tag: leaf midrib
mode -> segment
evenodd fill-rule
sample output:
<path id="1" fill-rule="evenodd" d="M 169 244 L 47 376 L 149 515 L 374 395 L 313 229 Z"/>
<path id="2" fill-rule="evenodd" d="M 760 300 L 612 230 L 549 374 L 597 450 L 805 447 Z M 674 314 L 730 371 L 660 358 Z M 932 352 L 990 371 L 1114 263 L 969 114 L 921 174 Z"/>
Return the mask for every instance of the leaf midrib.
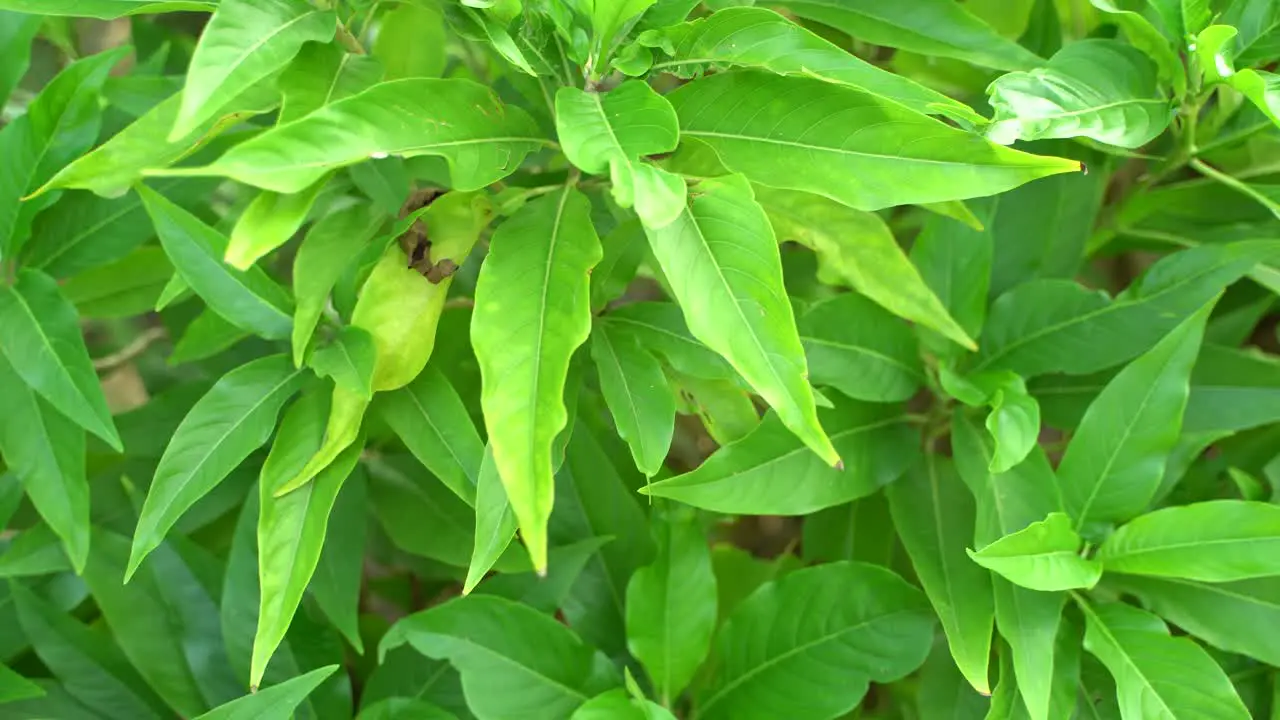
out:
<path id="1" fill-rule="evenodd" d="M 717 138 L 731 141 L 764 143 L 853 157 L 869 158 L 901 163 L 909 163 L 947 167 L 976 167 L 1032 169 L 1038 167 L 1054 167 L 1049 163 L 1029 164 L 1012 166 L 1006 163 L 990 162 L 940 160 L 851 150 L 847 149 L 765 137 L 761 135 L 749 135 L 700 130 L 682 129 L 681 136 Z"/>
<path id="2" fill-rule="evenodd" d="M 1243 543 L 1280 543 L 1280 538 L 1275 535 L 1260 537 L 1240 537 L 1222 538 L 1199 541 L 1186 541 L 1126 551 L 1122 554 L 1102 555 L 1100 557 L 1104 564 L 1109 561 L 1138 557 L 1151 554 L 1202 547 Z M 1130 574 L 1146 574 L 1131 571 Z"/>

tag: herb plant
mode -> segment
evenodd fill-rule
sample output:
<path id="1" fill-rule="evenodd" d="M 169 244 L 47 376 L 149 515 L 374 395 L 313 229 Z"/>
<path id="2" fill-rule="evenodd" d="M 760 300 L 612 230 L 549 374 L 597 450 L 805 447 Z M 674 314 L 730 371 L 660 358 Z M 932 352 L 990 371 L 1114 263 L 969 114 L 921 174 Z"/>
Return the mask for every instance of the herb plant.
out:
<path id="1" fill-rule="evenodd" d="M 1280 361 L 1275 322 L 1280 252 L 1280 0 L 0 0 L 0 719 L 825 720 L 840 718 L 1213 719 L 1280 718 Z"/>

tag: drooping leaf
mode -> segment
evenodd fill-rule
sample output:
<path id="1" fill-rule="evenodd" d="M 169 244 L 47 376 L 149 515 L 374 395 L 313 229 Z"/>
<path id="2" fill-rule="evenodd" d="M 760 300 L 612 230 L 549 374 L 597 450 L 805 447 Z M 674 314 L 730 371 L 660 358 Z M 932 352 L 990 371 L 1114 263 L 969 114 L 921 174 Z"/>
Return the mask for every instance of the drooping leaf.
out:
<path id="1" fill-rule="evenodd" d="M 379 647 L 380 655 L 406 642 L 426 656 L 447 659 L 460 671 L 469 706 L 481 720 L 518 716 L 532 719 L 561 720 L 594 695 L 617 684 L 616 670 L 560 623 L 533 609 L 496 596 L 474 595 L 453 600 L 400 620 L 386 633 Z"/>
<path id="2" fill-rule="evenodd" d="M 1103 567 L 1097 560 L 1081 557 L 1083 541 L 1072 527 L 1070 518 L 1065 513 L 1051 513 L 1047 518 L 984 546 L 976 552 L 969 550 L 969 557 L 978 564 L 997 573 L 1017 585 L 1037 591 L 1048 592 L 1080 588 L 1091 589 L 1101 577 Z"/>
<path id="3" fill-rule="evenodd" d="M 658 552 L 654 563 L 637 571 L 628 584 L 626 601 L 627 641 L 629 650 L 644 666 L 664 704 L 668 706 L 681 694 L 708 653 L 717 619 L 717 592 L 707 541 L 693 516 L 682 516 L 674 512 L 654 522 Z"/>
<path id="4" fill-rule="evenodd" d="M 168 531 L 183 513 L 221 481 L 251 453 L 265 443 L 272 433 L 281 407 L 301 386 L 305 377 L 282 354 L 255 359 L 225 375 L 195 404 L 174 433 L 157 467 L 135 530 L 126 577 L 132 574 L 150 551 L 157 547 Z"/>
<path id="5" fill-rule="evenodd" d="M 319 377 L 330 377 L 345 390 L 370 399 L 373 394 L 371 386 L 376 354 L 373 337 L 366 331 L 356 326 L 348 326 L 343 328 L 331 344 L 319 349 L 311 356 L 309 364 Z"/>
<path id="6" fill-rule="evenodd" d="M 494 458 L 535 568 L 545 568 L 547 543 L 546 528 L 554 496 L 551 444 L 569 420 L 563 403 L 570 358 L 590 333 L 589 271 L 601 258 L 601 248 L 589 218 L 589 202 L 581 193 L 567 185 L 561 191 L 533 201 L 496 229 L 478 279 L 471 334 L 483 378 L 482 405 Z"/>
<path id="7" fill-rule="evenodd" d="M 0 349 L 12 369 L 26 384 L 66 417 L 105 441 L 118 452 L 123 448 L 85 344 L 75 309 L 60 292 L 56 281 L 38 270 L 21 270 L 15 284 L 0 285 Z"/>
<path id="8" fill-rule="evenodd" d="M 287 65 L 306 41 L 327 42 L 333 38 L 337 20 L 333 12 L 320 9 L 302 0 L 222 0 L 201 34 L 187 70 L 180 107 L 167 139 L 174 141 L 186 136 L 250 86 Z"/>
<path id="9" fill-rule="evenodd" d="M 864 403 L 833 397 L 834 408 L 817 411 L 845 465 L 843 469 L 832 468 L 817 457 L 771 413 L 747 436 L 718 450 L 693 471 L 646 486 L 642 492 L 722 513 L 792 515 L 805 514 L 864 496 L 892 482 L 917 458 L 914 449 L 918 441 L 910 430 L 902 407 Z"/>
<path id="10" fill-rule="evenodd" d="M 620 435 L 628 444 L 637 467 L 648 476 L 654 476 L 663 465 L 672 441 L 676 409 L 675 400 L 662 369 L 656 358 L 632 336 L 602 322 L 593 329 L 591 337 L 591 353 L 599 374 L 602 391 Z"/>
<path id="11" fill-rule="evenodd" d="M 1205 651 L 1188 638 L 1170 636 L 1164 623 L 1153 615 L 1121 603 L 1112 603 L 1095 607 L 1081 604 L 1086 620 L 1085 649 L 1102 661 L 1115 679 L 1121 715 L 1125 720 L 1154 719 L 1171 720 L 1190 717 L 1246 720 L 1251 716 L 1223 671 Z"/>
<path id="12" fill-rule="evenodd" d="M 989 662 L 994 614 L 994 604 L 989 573 L 966 559 L 963 548 L 973 536 L 976 512 L 974 502 L 951 463 L 933 454 L 928 454 L 921 463 L 908 470 L 905 476 L 888 486 L 886 491 L 894 525 L 928 597 L 942 624 L 953 659 L 970 685 L 980 693 L 990 694 Z"/>
<path id="13" fill-rule="evenodd" d="M 486 448 L 479 472 L 479 478 L 475 489 L 476 523 L 475 541 L 462 594 L 469 594 L 491 569 L 513 540 L 518 526 L 515 515 L 502 484 L 491 450 Z"/>
<path id="14" fill-rule="evenodd" d="M 840 562 L 795 571 L 758 589 L 732 613 L 718 634 L 712 658 L 719 672 L 694 697 L 699 716 L 708 720 L 761 720 L 780 717 L 805 718 L 837 718 L 857 705 L 872 682 L 890 682 L 908 674 L 923 663 L 932 644 L 932 617 L 924 596 L 888 570 L 867 564 Z"/>
<path id="15" fill-rule="evenodd" d="M 886 97 L 924 114 L 951 114 L 968 119 L 979 118 L 968 106 L 911 80 L 868 63 L 771 10 L 752 7 L 729 7 L 702 18 L 676 26 L 663 28 L 641 36 L 640 42 L 651 47 L 662 47 L 670 59 L 657 61 L 650 67 L 688 77 L 698 74 L 707 66 L 755 67 L 782 75 L 817 77 L 826 81 L 857 88 Z"/>
<path id="16" fill-rule="evenodd" d="M 888 225 L 877 215 L 847 207 L 822 195 L 794 191 L 762 188 L 755 194 L 768 216 L 780 241 L 797 241 L 818 253 L 820 260 L 819 279 L 827 283 L 848 285 L 896 315 L 936 330 L 966 348 L 974 348 L 973 341 L 951 316 L 897 243 Z"/>
<path id="17" fill-rule="evenodd" d="M 8 470 L 20 480 L 27 495 L 45 522 L 61 539 L 67 555 L 75 569 L 82 570 L 89 554 L 90 495 L 86 472 L 84 431 L 38 396 L 0 353 L 0 396 L 4 397 L 6 410 L 0 413 L 0 453 Z"/>
<path id="18" fill-rule="evenodd" d="M 259 259 L 287 242 L 301 227 L 328 178 L 322 178 L 312 185 L 298 193 L 285 195 L 268 191 L 260 192 L 242 213 L 231 232 L 224 254 L 224 261 L 240 271 L 246 270 Z"/>
<path id="19" fill-rule="evenodd" d="M 271 339 L 288 336 L 291 329 L 288 294 L 256 266 L 241 272 L 228 267 L 222 261 L 228 241 L 225 237 L 193 215 L 144 185 L 138 185 L 137 189 L 155 226 L 165 251 L 182 279 L 217 313 L 239 327 Z"/>
<path id="20" fill-rule="evenodd" d="M 1150 350 L 1120 372 L 1091 405 L 1069 445 L 1057 470 L 1066 508 L 1080 529 L 1096 522 L 1124 520 L 1138 514 L 1151 501 L 1160 483 L 1166 458 L 1177 440 L 1188 395 L 1189 378 L 1212 302 L 1188 317 Z"/>
<path id="21" fill-rule="evenodd" d="M 358 652 L 363 654 L 364 650 L 359 624 L 359 606 L 361 595 L 367 532 L 367 481 L 361 466 L 357 465 L 344 483 L 330 512 L 322 550 L 308 589 L 322 613 L 329 621 Z"/>
<path id="22" fill-rule="evenodd" d="M 642 156 L 672 152 L 678 144 L 679 132 L 676 115 L 669 102 L 642 81 L 631 80 L 604 94 L 563 86 L 556 94 L 556 111 L 557 131 L 564 153 L 574 165 L 591 174 L 610 174 L 612 195 L 621 207 L 634 207 L 644 223 L 652 227 L 661 227 L 673 221 L 682 212 L 686 187 L 682 177 L 642 161 Z"/>
<path id="23" fill-rule="evenodd" d="M 1006 144 L 1019 140 L 1085 137 L 1122 148 L 1141 147 L 1160 135 L 1167 128 L 1172 116 L 1170 102 L 1158 89 L 1156 65 L 1137 49 L 1116 41 L 1095 39 L 1071 43 L 1052 57 L 1044 68 L 1002 75 L 987 90 L 996 115 L 987 133 L 993 140 Z"/>
<path id="24" fill-rule="evenodd" d="M 258 526 L 260 605 L 250 673 L 250 686 L 260 685 L 268 663 L 283 639 L 318 563 L 325 540 L 330 514 L 339 492 L 355 465 L 363 448 L 355 445 L 343 452 L 333 464 L 321 471 L 314 481 L 286 495 L 276 497 L 275 490 L 293 477 L 321 445 L 325 424 L 325 398 L 322 392 L 313 391 L 306 394 L 286 412 L 259 479 L 259 513 Z"/>
<path id="25" fill-rule="evenodd" d="M 1078 162 L 1030 155 L 1001 147 L 869 93 L 808 78 L 777 76 L 755 71 L 735 71 L 711 76 L 686 84 L 668 96 L 680 119 L 681 135 L 710 145 L 726 167 L 764 185 L 816 193 L 861 210 L 875 210 L 890 206 L 970 198 L 999 193 L 1040 177 L 1081 169 Z M 776 102 L 778 97 L 804 98 L 803 102 Z M 800 165 L 808 169 L 803 174 L 790 171 Z"/>
<path id="26" fill-rule="evenodd" d="M 825 462 L 835 466 L 841 461 L 816 416 L 812 391 L 805 378 L 806 365 L 792 311 L 782 284 L 782 268 L 773 232 L 761 207 L 755 202 L 749 185 L 740 175 L 700 182 L 689 205 L 675 222 L 661 229 L 646 228 L 651 246 L 682 309 L 692 334 L 727 360 L 774 409 L 783 423 Z"/>
<path id="27" fill-rule="evenodd" d="M 337 669 L 338 665 L 331 665 L 313 670 L 305 674 L 232 701 L 198 717 L 194 720 L 288 720 L 306 697 L 310 694 Z"/>
<path id="28" fill-rule="evenodd" d="M 1227 582 L 1280 575 L 1280 562 L 1275 548 L 1280 547 L 1280 507 L 1267 503 L 1232 500 L 1217 500 L 1161 509 L 1138 517 L 1116 530 L 1099 548 L 1098 559 L 1106 571 L 1177 578 L 1207 582 Z"/>
<path id="29" fill-rule="evenodd" d="M 797 324 L 809 368 L 811 382 L 818 386 L 829 385 L 851 398 L 873 402 L 904 402 L 916 393 L 924 379 L 917 340 L 909 327 L 857 293 L 845 293 L 812 306 L 797 318 Z"/>
<path id="30" fill-rule="evenodd" d="M 1005 38 L 963 6 L 943 0 L 925 0 L 911 5 L 886 3 L 844 3 L 837 0 L 777 0 L 773 3 L 804 17 L 832 26 L 866 42 L 931 55 L 954 58 L 999 70 L 1022 70 L 1042 64 L 1041 59 L 1012 41 Z"/>
<path id="31" fill-rule="evenodd" d="M 27 112 L 5 125 L 0 131 L 0 155 L 5 158 L 5 173 L 0 176 L 0 256 L 6 259 L 17 253 L 30 235 L 32 218 L 55 200 L 50 196 L 22 200 L 50 179 L 62 166 L 70 162 L 91 146 L 99 131 L 100 117 L 98 94 L 108 73 L 129 49 L 121 47 L 82 59 L 68 66 L 46 85 L 27 108 Z"/>
<path id="32" fill-rule="evenodd" d="M 174 174 L 212 175 L 223 176 L 280 193 L 299 192 L 335 168 L 348 166 L 372 157 L 438 155 L 448 161 L 453 189 L 467 191 L 479 189 L 515 171 L 523 157 L 545 142 L 529 115 L 519 108 L 500 104 L 488 88 L 467 80 L 410 78 L 379 83 L 360 93 L 328 105 L 299 120 L 268 131 L 236 146 L 208 167 L 168 171 Z"/>

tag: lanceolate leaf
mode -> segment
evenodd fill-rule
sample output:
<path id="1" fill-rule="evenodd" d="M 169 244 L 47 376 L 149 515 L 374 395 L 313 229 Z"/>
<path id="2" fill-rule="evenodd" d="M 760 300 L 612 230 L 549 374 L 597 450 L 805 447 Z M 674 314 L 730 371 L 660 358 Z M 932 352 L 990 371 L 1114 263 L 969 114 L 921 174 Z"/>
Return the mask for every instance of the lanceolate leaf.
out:
<path id="1" fill-rule="evenodd" d="M 971 349 L 975 347 L 972 340 L 951 316 L 897 243 L 887 224 L 877 215 L 847 207 L 826 197 L 810 193 L 762 188 L 755 195 L 767 213 L 779 240 L 799 242 L 818 253 L 820 261 L 819 278 L 829 284 L 847 284 L 896 315 L 936 330 L 961 345 Z"/>
<path id="2" fill-rule="evenodd" d="M 812 391 L 805 377 L 807 369 L 790 304 L 786 298 L 776 241 L 764 212 L 754 200 L 749 184 L 739 175 L 704 181 L 695 188 L 690 205 L 675 222 L 662 229 L 647 228 L 651 247 L 666 276 L 694 336 L 728 360 L 777 413 L 785 425 L 828 464 L 837 465 L 841 460 L 817 420 Z"/>
<path id="3" fill-rule="evenodd" d="M 1185 95 L 1187 82 L 1186 73 L 1181 60 L 1166 38 L 1144 17 L 1140 13 L 1121 9 L 1113 0 L 1090 0 L 1091 4 L 1109 15 L 1105 19 L 1109 19 L 1123 29 L 1130 43 L 1153 59 L 1159 67 L 1161 80 L 1171 84 L 1177 97 Z"/>
<path id="4" fill-rule="evenodd" d="M 227 263 L 239 270 L 245 270 L 263 256 L 287 242 L 301 226 L 328 178 L 322 178 L 298 194 L 284 195 L 268 191 L 260 192 L 240 216 L 231 232 L 224 258 Z"/>
<path id="5" fill-rule="evenodd" d="M 463 595 L 469 594 L 493 567 L 513 540 L 518 526 L 514 512 L 508 499 L 490 449 L 486 448 L 479 470 L 479 477 L 475 490 L 476 522 L 475 539 L 467 574 L 463 587 Z"/>
<path id="6" fill-rule="evenodd" d="M 131 575 L 148 553 L 158 545 L 171 527 L 188 508 L 215 487 L 232 470 L 271 436 L 280 408 L 298 389 L 305 377 L 282 354 L 252 361 L 225 375 L 190 411 L 174 433 L 158 465 L 138 521 L 126 576 Z"/>
<path id="7" fill-rule="evenodd" d="M 6 104 L 12 91 L 28 70 L 31 57 L 31 45 L 41 26 L 41 20 L 38 15 L 0 10 L 0 59 L 3 59 L 3 69 L 0 69 L 0 105 Z"/>
<path id="8" fill-rule="evenodd" d="M 170 140 L 177 140 L 187 135 L 227 103 L 253 84 L 286 65 L 306 41 L 327 42 L 333 38 L 337 22 L 334 12 L 320 10 L 303 0 L 222 0 L 201 35 L 187 71 L 180 108 L 173 127 L 168 135 Z"/>
<path id="9" fill-rule="evenodd" d="M 651 68 L 686 76 L 697 75 L 708 66 L 756 67 L 782 75 L 808 76 L 861 89 L 896 101 L 919 112 L 930 114 L 946 113 L 969 119 L 980 117 L 966 105 L 906 78 L 868 63 L 771 10 L 752 7 L 729 7 L 703 18 L 641 36 L 640 42 L 652 47 L 662 47 L 670 59 L 656 61 Z"/>
<path id="10" fill-rule="evenodd" d="M 660 302 L 642 302 L 624 305 L 608 312 L 603 322 L 621 328 L 634 335 L 642 344 L 663 358 L 671 367 L 685 374 L 708 379 L 730 379 L 735 377 L 734 371 L 724 359 L 692 336 L 682 315 L 681 308 L 674 303 Z"/>
<path id="11" fill-rule="evenodd" d="M 1201 717 L 1228 720 L 1246 720 L 1251 716 L 1223 671 L 1203 649 L 1186 637 L 1171 637 L 1164 623 L 1153 615 L 1119 602 L 1095 607 L 1082 604 L 1087 626 L 1084 641 L 1085 649 L 1102 661 L 1115 679 L 1121 714 L 1125 720 L 1175 720 L 1180 718 Z"/>
<path id="12" fill-rule="evenodd" d="M 601 247 L 590 222 L 588 199 L 569 185 L 561 190 L 532 202 L 496 229 L 477 284 L 476 307 L 472 320 L 472 338 L 483 379 L 482 404 L 494 457 L 536 569 L 546 567 L 546 528 L 554 496 L 551 444 L 569 420 L 563 402 L 570 357 L 590 333 L 589 271 L 601 259 Z"/>
<path id="13" fill-rule="evenodd" d="M 367 479 L 362 467 L 357 464 L 342 486 L 329 516 L 322 550 L 308 589 L 322 613 L 329 621 L 359 653 L 364 654 L 364 645 L 360 632 L 359 619 L 368 523 Z"/>
<path id="14" fill-rule="evenodd" d="M 17 476 L 34 506 L 50 528 L 61 538 L 68 557 L 77 571 L 82 570 L 87 559 L 90 545 L 89 520 L 89 486 L 86 475 L 85 432 L 49 405 L 30 389 L 4 357 L 0 354 L 0 394 L 5 400 L 6 411 L 0 413 L 0 453 L 8 470 Z"/>
<path id="15" fill-rule="evenodd" d="M 1280 506 L 1265 503 L 1233 500 L 1218 500 L 1158 510 L 1136 518 L 1110 535 L 1099 549 L 1098 558 L 1107 572 L 1160 576 L 1208 582 L 1225 582 L 1280 575 Z"/>
<path id="16" fill-rule="evenodd" d="M 237 326 L 272 339 L 282 338 L 290 334 L 291 322 L 288 312 L 289 298 L 260 268 L 252 267 L 243 272 L 228 268 L 222 261 L 227 243 L 226 238 L 194 216 L 144 185 L 138 185 L 138 190 L 165 249 L 180 276 L 200 295 L 213 310 Z"/>
<path id="17" fill-rule="evenodd" d="M 383 66 L 373 57 L 349 54 L 335 44 L 311 44 L 303 45 L 290 67 L 280 76 L 279 85 L 284 100 L 278 122 L 284 124 L 303 117 L 320 108 L 366 89 L 383 78 Z"/>
<path id="18" fill-rule="evenodd" d="M 339 666 L 332 665 L 316 669 L 282 683 L 269 687 L 232 701 L 198 717 L 194 720 L 287 720 L 310 693 L 336 670 Z"/>
<path id="19" fill-rule="evenodd" d="M 1135 48 L 1113 40 L 1086 40 L 1068 45 L 1054 56 L 1046 67 L 1026 72 L 1010 73 L 999 78 L 987 89 L 996 112 L 987 136 L 1000 143 L 1048 138 L 1086 137 L 1123 148 L 1138 148 L 1163 133 L 1172 117 L 1170 103 L 1158 87 L 1156 65 Z"/>
<path id="20" fill-rule="evenodd" d="M 966 558 L 963 547 L 973 537 L 976 512 L 973 499 L 958 476 L 952 464 L 933 454 L 927 454 L 924 460 L 886 490 L 895 527 L 929 599 L 941 621 L 953 659 L 970 685 L 980 693 L 989 694 L 989 662 L 994 614 L 994 604 L 989 573 Z"/>
<path id="21" fill-rule="evenodd" d="M 454 190 L 476 190 L 515 171 L 523 157 L 545 142 L 531 118 L 520 108 L 502 105 L 487 88 L 467 80 L 411 78 L 380 83 L 363 92 L 328 105 L 302 119 L 275 128 L 237 146 L 211 165 L 174 173 L 224 176 L 283 194 L 301 191 L 332 169 L 351 165 L 371 157 L 437 155 L 448 161 Z"/>
<path id="22" fill-rule="evenodd" d="M 29 236 L 33 217 L 54 201 L 49 197 L 21 200 L 46 182 L 60 168 L 91 146 L 99 131 L 100 117 L 98 94 L 110 70 L 127 53 L 127 48 L 118 48 L 72 63 L 54 78 L 28 106 L 27 112 L 0 129 L 0 156 L 5 157 L 5 172 L 0 177 L 0 257 L 7 259 L 18 251 Z"/>
<path id="23" fill-rule="evenodd" d="M 627 441 L 637 467 L 648 476 L 654 476 L 662 466 L 672 442 L 676 409 L 675 399 L 661 366 L 655 357 L 632 336 L 603 322 L 593 330 L 591 338 L 591 353 L 596 365 L 602 389 L 620 436 Z"/>
<path id="24" fill-rule="evenodd" d="M 55 281 L 39 271 L 23 270 L 14 285 L 0 285 L 0 350 L 15 373 L 53 407 L 77 424 L 101 438 L 119 452 L 122 445 L 86 347 L 75 309 L 61 294 Z"/>
<path id="25" fill-rule="evenodd" d="M 673 513 L 656 522 L 658 554 L 654 564 L 638 570 L 633 576 L 627 588 L 627 640 L 630 651 L 644 666 L 666 706 L 679 697 L 708 653 L 717 618 L 717 591 L 707 542 L 694 516 L 680 517 Z"/>
<path id="26" fill-rule="evenodd" d="M 1035 156 L 1007 149 L 868 93 L 807 78 L 777 76 L 755 71 L 732 71 L 691 82 L 668 96 L 679 115 L 682 135 L 710 144 L 726 167 L 764 185 L 817 193 L 858 209 L 873 210 L 896 205 L 943 201 L 995 194 L 1040 177 L 1081 169 L 1077 161 Z M 795 167 L 806 167 L 805 173 L 792 172 Z M 796 101 L 778 103 L 780 96 Z"/>
<path id="27" fill-rule="evenodd" d="M 776 414 L 770 413 L 753 431 L 741 439 L 720 449 L 693 471 L 646 486 L 642 493 L 668 498 L 713 511 L 736 514 L 804 514 L 862 497 L 897 479 L 916 458 L 915 450 L 918 440 L 908 426 L 904 411 L 898 406 L 868 404 L 836 397 L 832 398 L 835 407 L 818 411 L 835 447 L 844 461 L 843 470 L 826 465 L 782 425 Z"/>
<path id="28" fill-rule="evenodd" d="M 133 15 L 184 11 L 209 12 L 216 8 L 216 0 L 0 0 L 0 9 L 44 15 L 90 17 L 106 20 Z"/>
<path id="29" fill-rule="evenodd" d="M 669 102 L 642 81 L 632 79 L 605 94 L 563 87 L 556 94 L 557 134 L 568 159 L 585 172 L 611 175 L 613 196 L 622 207 L 633 207 L 647 226 L 660 227 L 673 221 L 682 210 L 686 188 L 683 178 L 644 162 L 639 157 L 674 151 L 678 143 L 679 133 L 676 115 Z"/>
<path id="30" fill-rule="evenodd" d="M 361 443 L 354 444 L 341 454 L 311 482 L 281 497 L 275 497 L 276 489 L 293 478 L 322 444 L 326 416 L 324 393 L 314 391 L 307 394 L 290 408 L 282 421 L 270 454 L 263 466 L 259 482 L 259 513 L 258 528 L 260 604 L 250 675 L 250 685 L 255 688 L 261 683 L 268 662 L 282 641 L 315 570 L 325 541 L 330 512 L 342 486 L 355 465 L 363 448 Z"/>
<path id="31" fill-rule="evenodd" d="M 379 648 L 380 655 L 406 642 L 428 657 L 447 659 L 460 671 L 469 706 L 482 718 L 523 717 L 532 720 L 563 720 L 592 696 L 617 684 L 616 671 L 561 623 L 529 607 L 496 596 L 475 595 L 458 598 L 400 620 L 384 637 Z"/>
<path id="32" fill-rule="evenodd" d="M 924 379 L 918 344 L 910 327 L 857 293 L 844 293 L 811 307 L 796 320 L 809 368 L 811 381 L 818 386 L 828 385 L 852 398 L 874 402 L 890 402 L 905 401 L 915 394 Z"/>
<path id="33" fill-rule="evenodd" d="M 1022 70 L 1038 65 L 1043 61 L 1029 51 L 1001 36 L 991 27 L 960 5 L 943 0 L 924 0 L 910 5 L 889 3 L 844 3 L 837 0 L 779 0 L 774 3 L 805 17 L 832 26 L 866 42 L 932 55 L 955 58 L 999 70 Z"/>
<path id="34" fill-rule="evenodd" d="M 987 545 L 977 552 L 969 551 L 970 558 L 975 562 L 999 574 L 1017 585 L 1038 591 L 1047 592 L 1080 588 L 1091 589 L 1101 577 L 1103 567 L 1098 561 L 1081 557 L 1083 541 L 1072 527 L 1070 518 L 1065 513 L 1052 513 L 1045 519 Z"/>
<path id="35" fill-rule="evenodd" d="M 1159 486 L 1167 455 L 1177 441 L 1187 400 L 1190 375 L 1212 302 L 1181 323 L 1153 348 L 1128 366 L 1109 383 L 1086 413 L 1059 466 L 1058 473 L 1066 508 L 1080 528 L 1092 523 L 1123 520 L 1138 514 L 1150 502 Z"/>
<path id="36" fill-rule="evenodd" d="M 923 664 L 932 644 L 932 618 L 923 594 L 886 569 L 860 563 L 839 562 L 800 570 L 761 587 L 734 610 L 719 632 L 713 653 L 715 678 L 694 697 L 699 717 L 709 720 L 762 720 L 783 717 L 829 718 L 842 716 L 857 705 L 872 682 L 889 682 L 904 676 Z M 812 687 L 823 687 L 824 692 L 811 692 Z"/>

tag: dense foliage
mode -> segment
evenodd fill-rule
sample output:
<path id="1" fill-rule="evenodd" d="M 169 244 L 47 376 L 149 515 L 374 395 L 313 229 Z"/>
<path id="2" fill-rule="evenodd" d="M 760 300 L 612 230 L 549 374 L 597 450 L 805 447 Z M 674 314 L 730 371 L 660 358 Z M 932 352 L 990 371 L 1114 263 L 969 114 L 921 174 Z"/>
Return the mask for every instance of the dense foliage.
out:
<path id="1" fill-rule="evenodd" d="M 1280 276 L 1280 0 L 0 0 L 0 719 L 825 720 L 840 718 L 1213 719 L 1280 718 L 1280 351 L 1274 317 Z"/>

